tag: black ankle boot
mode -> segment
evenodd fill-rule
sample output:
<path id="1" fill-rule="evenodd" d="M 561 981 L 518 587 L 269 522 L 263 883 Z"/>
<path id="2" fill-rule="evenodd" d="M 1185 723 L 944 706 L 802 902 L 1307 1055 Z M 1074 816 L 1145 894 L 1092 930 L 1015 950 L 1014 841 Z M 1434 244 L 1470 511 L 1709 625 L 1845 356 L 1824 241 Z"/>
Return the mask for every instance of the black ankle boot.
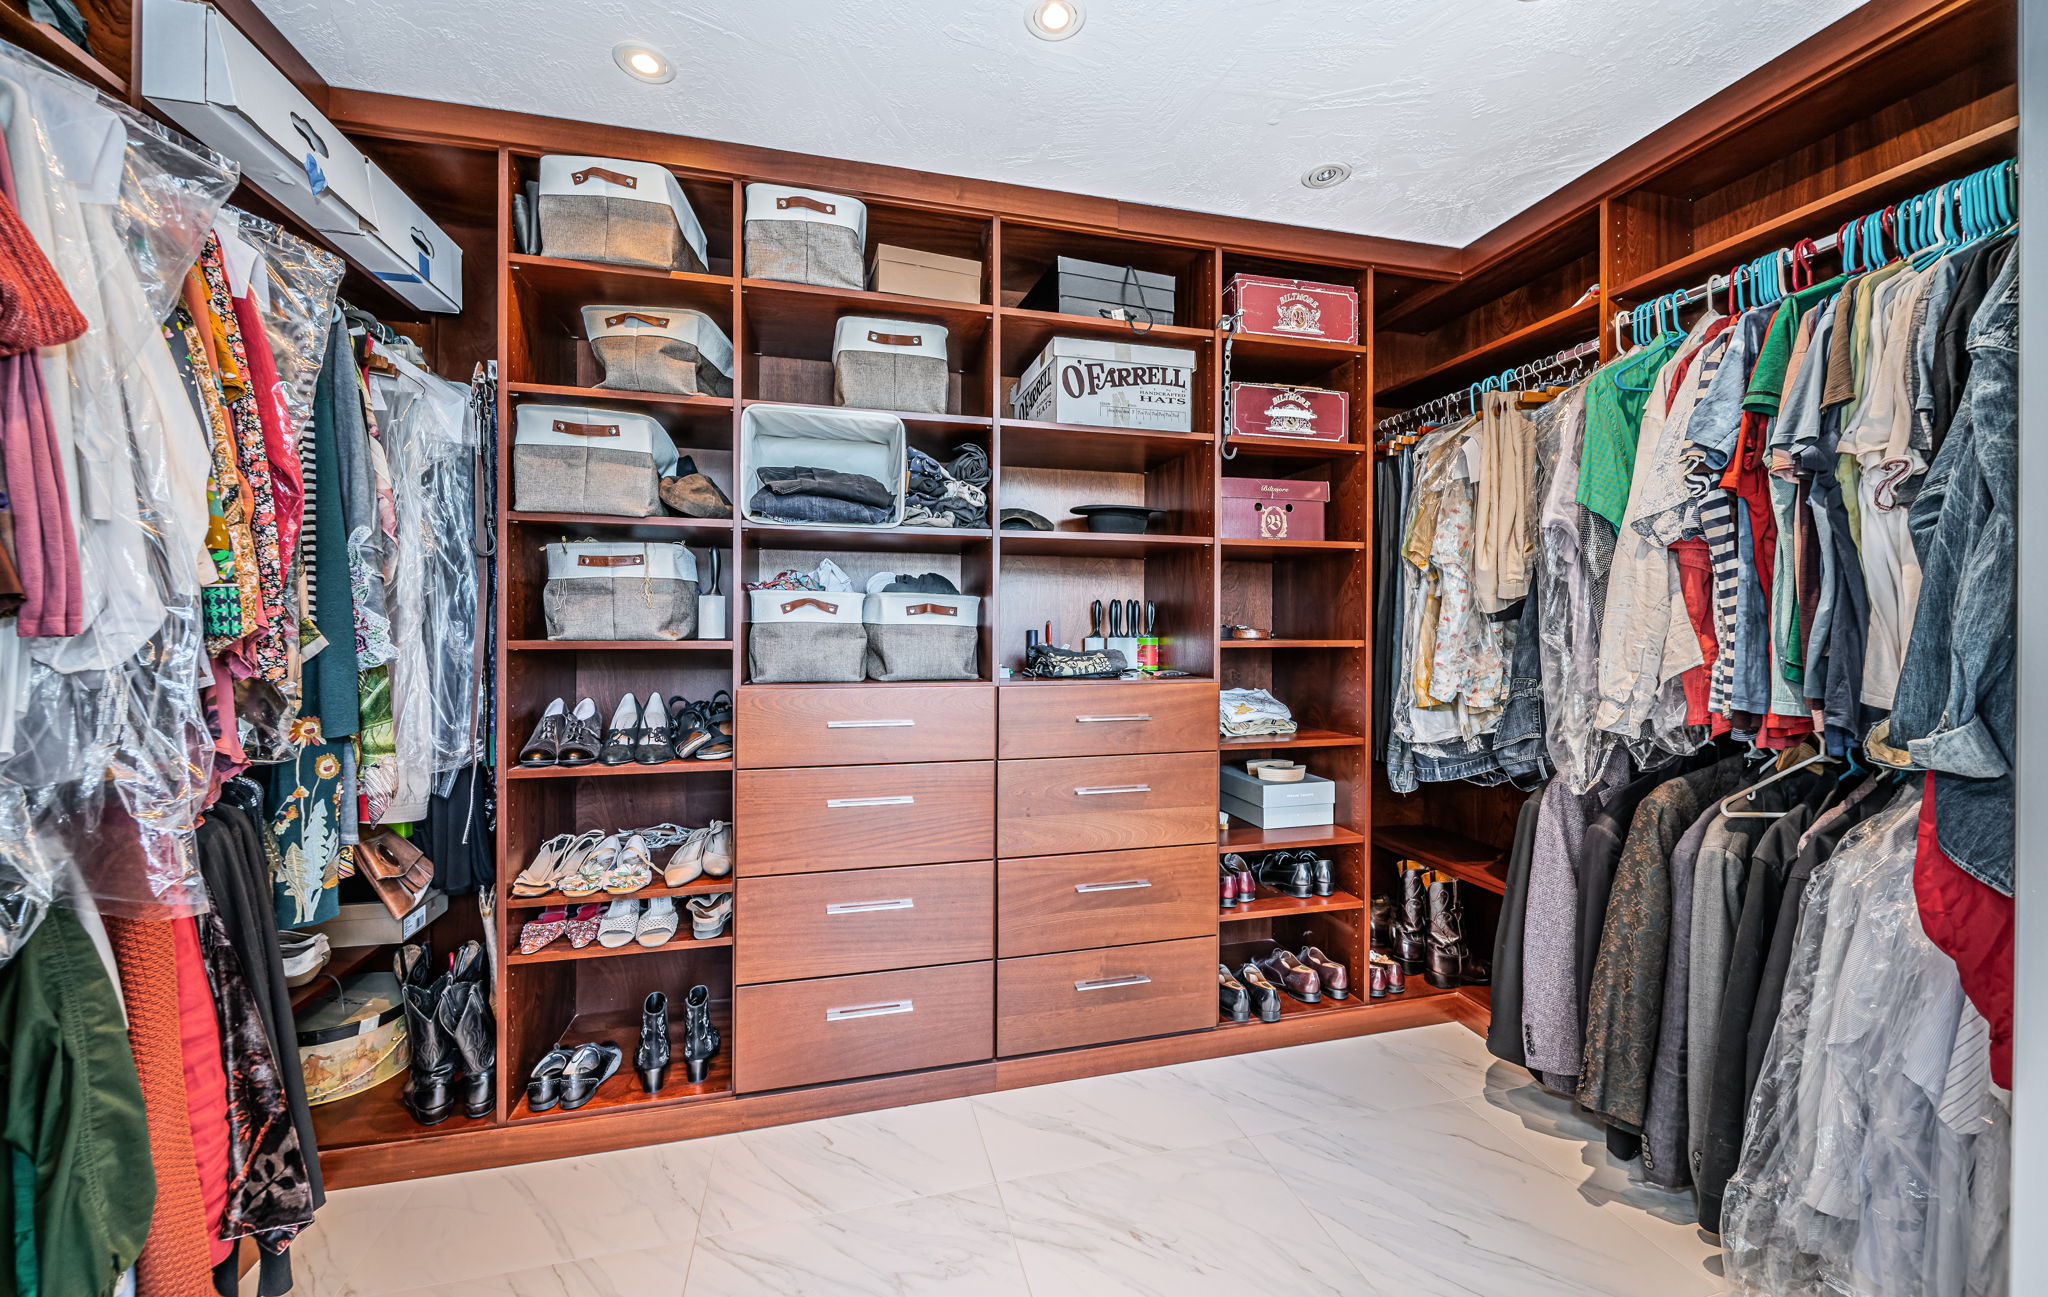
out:
<path id="1" fill-rule="evenodd" d="M 401 1092 L 401 1101 L 419 1125 L 434 1125 L 446 1119 L 454 1109 L 455 1056 L 452 1041 L 438 1023 L 438 1009 L 446 982 L 429 982 L 431 957 L 424 946 L 408 943 L 394 954 L 394 972 L 398 979 L 407 1028 L 410 1062 L 408 1079 Z"/>
<path id="2" fill-rule="evenodd" d="M 471 940 L 458 949 L 437 1009 L 437 1022 L 448 1037 L 464 1075 L 459 1094 L 466 1114 L 473 1118 L 489 1117 L 495 1106 L 495 1026 L 490 1007 L 482 943 Z"/>
<path id="3" fill-rule="evenodd" d="M 657 1094 L 665 1082 L 671 1060 L 668 1003 L 665 993 L 652 992 L 643 1001 L 640 1041 L 635 1060 L 637 1071 L 644 1090 L 650 1095 Z"/>
<path id="4" fill-rule="evenodd" d="M 1457 879 L 1440 871 L 1428 874 L 1429 933 L 1426 980 L 1437 989 L 1453 989 L 1462 985 L 1487 983 L 1488 974 L 1485 964 L 1470 952 L 1464 934 L 1462 903 Z"/>
<path id="5" fill-rule="evenodd" d="M 1404 860 L 1397 863 L 1399 887 L 1398 908 L 1394 917 L 1395 936 L 1394 955 L 1405 972 L 1412 974 L 1424 971 L 1428 955 L 1429 907 L 1428 892 L 1424 880 L 1429 871 L 1415 862 Z"/>
<path id="6" fill-rule="evenodd" d="M 709 1062 L 719 1049 L 721 1038 L 710 1017 L 708 987 L 697 984 L 687 993 L 685 1005 L 685 1032 L 683 1051 L 688 1080 L 692 1083 L 701 1083 L 706 1079 Z"/>

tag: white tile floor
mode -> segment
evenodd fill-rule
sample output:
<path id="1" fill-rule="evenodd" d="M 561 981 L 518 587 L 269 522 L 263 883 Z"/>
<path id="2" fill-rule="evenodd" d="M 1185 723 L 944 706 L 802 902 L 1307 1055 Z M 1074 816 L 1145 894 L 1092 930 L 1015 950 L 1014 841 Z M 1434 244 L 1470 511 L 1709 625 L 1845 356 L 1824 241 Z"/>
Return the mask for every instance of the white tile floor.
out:
<path id="1" fill-rule="evenodd" d="M 1725 1290 L 1717 1249 L 1682 1217 L 1683 1201 L 1634 1181 L 1608 1158 L 1596 1127 L 1517 1069 L 1494 1061 L 1467 1028 L 1445 1025 L 581 1158 L 336 1193 L 294 1251 L 299 1297 L 932 1297 L 1363 1295 L 1367 1297 L 1716 1297 Z"/>

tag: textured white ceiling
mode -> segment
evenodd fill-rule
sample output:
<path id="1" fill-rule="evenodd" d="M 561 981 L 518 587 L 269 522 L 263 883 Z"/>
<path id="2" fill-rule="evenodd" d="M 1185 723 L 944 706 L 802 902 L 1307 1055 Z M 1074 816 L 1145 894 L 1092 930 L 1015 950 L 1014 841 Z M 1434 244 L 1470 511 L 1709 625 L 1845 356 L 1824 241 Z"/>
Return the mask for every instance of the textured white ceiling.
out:
<path id="1" fill-rule="evenodd" d="M 1461 246 L 1858 6 L 1863 0 L 1164 0 L 1086 0 L 1086 26 L 1067 42 L 1041 42 L 1025 30 L 1025 0 L 698 0 L 258 0 L 262 8 L 330 83 L 1308 226 Z M 678 68 L 672 83 L 650 87 L 617 70 L 609 51 L 627 38 L 655 44 Z M 1349 183 L 1318 193 L 1298 184 L 1303 170 L 1328 160 L 1356 168 Z"/>

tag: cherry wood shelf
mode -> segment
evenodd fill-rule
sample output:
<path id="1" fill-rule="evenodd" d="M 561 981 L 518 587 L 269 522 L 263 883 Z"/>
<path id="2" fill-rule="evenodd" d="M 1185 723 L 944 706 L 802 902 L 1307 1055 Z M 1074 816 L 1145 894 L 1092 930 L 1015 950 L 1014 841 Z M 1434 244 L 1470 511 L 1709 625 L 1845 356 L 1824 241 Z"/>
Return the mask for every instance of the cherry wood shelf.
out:
<path id="1" fill-rule="evenodd" d="M 736 646 L 733 640 L 540 640 L 508 640 L 507 650 L 518 652 L 568 651 L 682 651 L 729 652 Z"/>
<path id="2" fill-rule="evenodd" d="M 1216 335 L 1211 329 L 1161 323 L 1136 329 L 1124 322 L 1100 317 L 1074 315 L 1011 307 L 999 311 L 1003 373 L 1018 377 L 1042 351 L 1049 340 L 1057 336 L 1080 336 L 1130 344 L 1195 350 L 1198 370 L 1207 362 L 1207 346 Z"/>
<path id="3" fill-rule="evenodd" d="M 1450 831 L 1427 826 L 1407 825 L 1374 826 L 1370 842 L 1375 850 L 1385 851 L 1448 873 L 1485 890 L 1500 894 L 1506 891 L 1505 852 Z"/>
<path id="4" fill-rule="evenodd" d="M 1226 439 L 1225 446 L 1244 452 L 1249 452 L 1260 458 L 1330 459 L 1366 453 L 1371 449 L 1369 444 L 1356 442 L 1321 441 L 1312 439 L 1234 434 Z M 1226 460 L 1223 465 L 1227 471 L 1231 466 L 1231 461 Z"/>
<path id="5" fill-rule="evenodd" d="M 345 982 L 348 977 L 378 963 L 393 947 L 388 944 L 333 948 L 329 961 L 309 983 L 291 989 L 290 1004 L 295 1015 L 312 1003 L 327 997 L 335 991 L 338 982 Z"/>
<path id="6" fill-rule="evenodd" d="M 35 21 L 24 11 L 6 4 L 0 6 L 0 36 L 46 59 L 116 99 L 126 100 L 129 87 L 126 72 L 117 72 L 89 51 L 73 41 L 53 25 Z M 95 13 L 88 12 L 89 38 L 98 30 Z"/>
<path id="7" fill-rule="evenodd" d="M 1231 341 L 1232 378 L 1236 381 L 1275 381 L 1303 383 L 1313 386 L 1344 386 L 1337 380 L 1345 366 L 1363 366 L 1369 353 L 1368 346 L 1307 338 L 1287 338 L 1239 333 Z"/>
<path id="8" fill-rule="evenodd" d="M 1115 428 L 1007 418 L 1000 419 L 1002 467 L 1056 468 L 1095 472 L 1142 472 L 1190 454 L 1209 455 L 1216 439 L 1209 432 L 1173 432 Z"/>
<path id="9" fill-rule="evenodd" d="M 587 1105 L 569 1112 L 558 1107 L 539 1114 L 529 1110 L 524 1095 L 524 1076 L 518 1077 L 512 1121 L 520 1125 L 572 1121 L 584 1116 L 732 1098 L 733 1023 L 729 1004 L 713 1000 L 712 1019 L 721 1036 L 720 1049 L 711 1057 L 704 1082 L 690 1083 L 682 1060 L 683 996 L 680 988 L 669 990 L 672 1064 L 661 1091 L 650 1096 L 642 1088 L 633 1063 L 640 1032 L 638 1011 L 578 1014 L 557 1039 L 566 1047 L 610 1041 L 619 1045 L 624 1053 L 619 1071 L 603 1083 Z"/>
<path id="10" fill-rule="evenodd" d="M 1261 885 L 1258 894 L 1251 903 L 1220 909 L 1219 918 L 1223 924 L 1315 913 L 1362 909 L 1364 903 L 1356 896 L 1339 890 L 1328 897 L 1299 898 L 1274 892 Z"/>
<path id="11" fill-rule="evenodd" d="M 1220 647 L 1233 650 L 1350 649 L 1361 648 L 1366 645 L 1363 639 L 1332 639 L 1270 638 L 1266 639 L 1229 639 L 1219 640 Z"/>
<path id="12" fill-rule="evenodd" d="M 866 528 L 813 526 L 749 521 L 743 524 L 751 548 L 822 550 L 882 551 L 904 553 L 952 553 L 989 541 L 994 534 L 989 528 L 928 527 L 909 526 Z"/>
<path id="13" fill-rule="evenodd" d="M 1213 546 L 1215 542 L 1208 536 L 1102 533 L 1075 531 L 1042 532 L 1034 530 L 1011 529 L 1000 533 L 1002 551 L 1007 554 L 1089 556 L 1139 556 Z"/>
<path id="14" fill-rule="evenodd" d="M 978 432 L 985 435 L 993 421 L 990 416 L 947 413 L 941 414 L 895 411 L 871 411 L 890 415 L 901 421 L 913 433 L 925 431 L 941 434 L 953 434 Z M 820 410 L 837 412 L 849 410 L 854 407 L 818 405 L 747 397 L 741 404 L 746 407 L 765 405 L 787 408 Z"/>
<path id="15" fill-rule="evenodd" d="M 1363 842 L 1364 838 L 1351 828 L 1341 825 L 1325 825 L 1290 828 L 1263 829 L 1250 825 L 1234 824 L 1219 833 L 1218 853 L 1250 854 L 1278 850 L 1351 845 Z"/>
<path id="16" fill-rule="evenodd" d="M 609 766 L 594 762 L 580 767 L 522 767 L 515 765 L 506 770 L 506 778 L 517 780 L 618 777 L 622 776 L 730 773 L 736 768 L 735 760 L 728 759 L 671 761 L 656 765 L 644 765 L 632 762 Z"/>
<path id="17" fill-rule="evenodd" d="M 502 385 L 510 395 L 545 398 L 550 401 L 598 405 L 620 402 L 658 407 L 668 407 L 678 411 L 730 411 L 735 398 L 710 395 L 695 395 L 671 393 L 655 393 L 514 381 Z"/>
<path id="18" fill-rule="evenodd" d="M 1426 399 L 1454 386 L 1453 377 L 1483 377 L 1486 372 L 1496 372 L 1519 360 L 1528 360 L 1578 342 L 1597 339 L 1601 325 L 1602 299 L 1598 296 L 1550 315 L 1378 389 L 1375 397 L 1381 404 L 1398 405 L 1410 397 Z"/>
<path id="19" fill-rule="evenodd" d="M 591 959 L 672 953 L 685 950 L 699 950 L 731 946 L 733 939 L 730 923 L 725 933 L 715 938 L 699 939 L 689 935 L 689 915 L 679 907 L 678 916 L 681 925 L 676 935 L 661 945 L 649 947 L 634 941 L 618 947 L 604 947 L 594 941 L 581 949 L 573 948 L 562 938 L 532 954 L 520 954 L 516 946 L 516 930 L 514 934 L 515 945 L 507 954 L 507 963 L 516 966 L 577 961 Z"/>
<path id="20" fill-rule="evenodd" d="M 404 1107 L 400 1097 L 408 1075 L 403 1071 L 378 1085 L 345 1098 L 310 1107 L 318 1147 L 323 1153 L 331 1149 L 422 1141 L 442 1136 L 486 1130 L 494 1125 L 493 1118 L 469 1118 L 459 1104 L 449 1118 L 431 1127 L 418 1124 Z"/>
<path id="21" fill-rule="evenodd" d="M 1219 737 L 1218 746 L 1222 753 L 1242 752 L 1249 753 L 1290 748 L 1362 746 L 1366 740 L 1361 736 L 1323 729 L 1300 728 L 1291 736 L 1267 735 L 1243 737 Z"/>
<path id="22" fill-rule="evenodd" d="M 1363 550 L 1365 542 L 1341 540 L 1307 540 L 1236 538 L 1223 538 L 1219 542 L 1223 548 L 1225 561 L 1272 559 L 1279 560 L 1313 559 L 1318 557 L 1349 554 Z"/>
<path id="23" fill-rule="evenodd" d="M 944 323 L 950 331 L 986 332 L 993 313 L 991 306 L 898 294 L 837 288 L 780 281 L 747 278 L 738 281 L 750 323 L 758 323 L 760 317 L 781 314 L 817 318 L 828 316 L 834 321 L 843 314 Z"/>
<path id="24" fill-rule="evenodd" d="M 531 910 L 592 904 L 606 904 L 615 899 L 644 899 L 713 894 L 735 890 L 735 882 L 731 876 L 716 879 L 704 878 L 679 886 L 654 883 L 630 893 L 616 894 L 602 891 L 582 897 L 568 897 L 556 890 L 533 897 L 508 895 L 503 903 L 508 909 Z M 657 853 L 656 874 L 660 874 L 661 856 L 672 853 L 671 848 Z"/>
<path id="25" fill-rule="evenodd" d="M 600 528 L 644 533 L 664 539 L 684 539 L 676 533 L 698 532 L 731 534 L 735 527 L 732 519 L 704 519 L 662 515 L 637 518 L 614 515 L 509 511 L 504 515 L 508 523 L 571 528 Z"/>

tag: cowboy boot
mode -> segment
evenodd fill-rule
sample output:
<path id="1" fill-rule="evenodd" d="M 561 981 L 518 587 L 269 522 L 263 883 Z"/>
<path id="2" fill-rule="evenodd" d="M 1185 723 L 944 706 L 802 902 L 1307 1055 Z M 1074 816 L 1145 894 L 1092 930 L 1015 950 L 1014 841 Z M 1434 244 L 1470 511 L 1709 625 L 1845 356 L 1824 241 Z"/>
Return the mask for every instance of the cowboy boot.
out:
<path id="1" fill-rule="evenodd" d="M 455 1059 L 452 1041 L 439 1025 L 438 1012 L 446 979 L 426 985 L 425 978 L 429 957 L 422 946 L 406 945 L 394 957 L 394 970 L 400 979 L 400 993 L 406 1021 L 410 1063 L 409 1077 L 401 1092 L 401 1101 L 419 1125 L 435 1125 L 453 1113 Z"/>
<path id="2" fill-rule="evenodd" d="M 1395 936 L 1394 955 L 1406 973 L 1422 972 L 1427 961 L 1429 909 L 1427 887 L 1424 880 L 1429 871 L 1423 865 L 1403 859 L 1396 864 L 1399 887 L 1398 908 L 1394 918 Z"/>
<path id="3" fill-rule="evenodd" d="M 1426 980 L 1438 989 L 1453 989 L 1462 985 L 1484 985 L 1488 980 L 1488 971 L 1483 960 L 1472 954 L 1465 939 L 1462 900 L 1457 879 L 1441 872 L 1428 874 L 1429 934 Z"/>
<path id="4" fill-rule="evenodd" d="M 465 1112 L 472 1117 L 487 1117 L 495 1107 L 495 1023 L 490 1003 L 486 957 L 482 944 L 472 939 L 458 948 L 448 977 L 453 985 L 467 988 L 452 1032 L 456 1049 L 463 1063 L 466 1080 L 463 1095 Z M 445 1030 L 450 1021 L 445 1008 L 440 1017 Z"/>

